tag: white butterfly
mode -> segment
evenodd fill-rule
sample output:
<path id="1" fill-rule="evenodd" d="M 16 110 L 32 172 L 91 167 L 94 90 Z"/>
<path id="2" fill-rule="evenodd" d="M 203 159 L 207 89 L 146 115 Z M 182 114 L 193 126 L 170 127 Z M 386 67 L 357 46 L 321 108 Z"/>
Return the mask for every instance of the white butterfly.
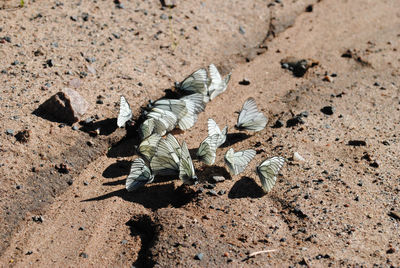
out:
<path id="1" fill-rule="evenodd" d="M 256 154 L 256 151 L 251 149 L 235 152 L 231 147 L 226 153 L 224 159 L 231 173 L 235 174 L 233 175 L 237 175 L 242 172 L 243 172 L 246 167 L 251 160 L 253 159 Z"/>
<path id="2" fill-rule="evenodd" d="M 216 157 L 216 151 L 217 147 L 220 137 L 218 134 L 213 134 L 215 135 L 209 136 L 200 144 L 200 145 L 196 154 L 198 159 L 208 165 L 210 165 L 214 164 Z"/>
<path id="3" fill-rule="evenodd" d="M 182 146 L 182 151 L 180 163 L 179 168 L 179 177 L 183 182 L 185 184 L 190 184 L 188 185 L 196 184 L 198 183 L 198 179 L 195 173 L 195 172 L 192 160 L 188 150 L 186 142 L 183 141 Z"/>
<path id="4" fill-rule="evenodd" d="M 156 152 L 158 144 L 161 139 L 161 137 L 159 134 L 155 133 L 145 139 L 141 142 L 137 149 L 138 153 L 144 157 L 149 163 Z"/>
<path id="5" fill-rule="evenodd" d="M 182 83 L 176 82 L 175 84 L 175 88 L 185 93 L 201 93 L 202 95 L 206 95 L 207 93 L 207 87 L 209 83 L 209 79 L 208 78 L 206 69 L 202 68 L 189 75 L 184 81 L 180 82 Z"/>
<path id="6" fill-rule="evenodd" d="M 181 147 L 179 143 L 173 134 L 168 134 L 165 139 L 173 149 L 175 153 L 176 153 L 179 158 L 181 157 Z"/>
<path id="7" fill-rule="evenodd" d="M 176 175 L 179 173 L 180 157 L 176 147 L 167 139 L 161 139 L 158 144 L 157 150 L 150 163 L 151 168 L 156 175 Z"/>
<path id="8" fill-rule="evenodd" d="M 120 99 L 120 106 L 117 122 L 118 127 L 124 127 L 127 121 L 131 120 L 132 116 L 132 111 L 129 104 L 124 96 L 121 96 Z"/>
<path id="9" fill-rule="evenodd" d="M 179 119 L 186 115 L 187 113 L 186 102 L 182 100 L 176 99 L 161 99 L 157 101 L 148 105 L 151 108 L 157 108 L 173 112 L 178 119 Z"/>
<path id="10" fill-rule="evenodd" d="M 150 119 L 146 119 L 140 126 L 138 132 L 139 130 L 139 135 L 142 140 L 150 136 L 153 132 L 155 127 L 155 123 L 153 118 L 148 118 Z"/>
<path id="11" fill-rule="evenodd" d="M 248 98 L 243 105 L 242 109 L 239 115 L 237 123 L 235 126 L 237 129 L 242 130 L 259 131 L 265 128 L 266 124 L 267 124 L 268 120 L 264 115 L 264 114 L 258 111 L 256 103 L 254 99 L 255 98 Z"/>
<path id="12" fill-rule="evenodd" d="M 208 93 L 210 100 L 214 99 L 217 96 L 225 91 L 231 76 L 230 72 L 223 81 L 218 70 L 214 64 L 210 64 L 209 67 L 209 72 L 211 80 L 211 82 L 208 88 Z"/>
<path id="13" fill-rule="evenodd" d="M 144 160 L 140 158 L 136 158 L 133 162 L 131 166 L 130 173 L 127 178 L 126 181 L 126 189 L 130 192 L 135 190 L 148 183 L 150 183 L 154 180 L 154 176 L 148 166 L 146 165 Z"/>
<path id="14" fill-rule="evenodd" d="M 217 148 L 221 146 L 221 145 L 225 143 L 226 139 L 227 132 L 228 126 L 225 126 L 222 132 L 214 120 L 210 118 L 209 120 L 208 118 L 208 136 L 218 135 L 219 138 L 217 144 Z"/>
<path id="15" fill-rule="evenodd" d="M 187 95 L 185 96 L 180 98 L 180 100 L 184 100 L 186 102 L 188 110 L 194 109 L 192 111 L 197 114 L 205 110 L 205 104 L 203 100 L 203 95 L 199 93 L 195 93 L 193 94 Z"/>
<path id="16" fill-rule="evenodd" d="M 161 109 L 155 107 L 148 113 L 146 114 L 147 118 L 153 118 L 155 124 L 154 128 L 154 132 L 159 134 L 162 136 L 166 134 L 166 132 L 168 132 L 174 129 L 176 125 L 178 120 L 176 116 L 173 112 Z"/>
<path id="17" fill-rule="evenodd" d="M 273 157 L 268 159 L 264 161 L 257 167 L 256 171 L 261 181 L 262 186 L 264 191 L 268 192 L 272 189 L 276 182 L 277 176 L 279 171 L 283 166 L 285 162 L 285 158 L 278 156 L 280 157 Z"/>

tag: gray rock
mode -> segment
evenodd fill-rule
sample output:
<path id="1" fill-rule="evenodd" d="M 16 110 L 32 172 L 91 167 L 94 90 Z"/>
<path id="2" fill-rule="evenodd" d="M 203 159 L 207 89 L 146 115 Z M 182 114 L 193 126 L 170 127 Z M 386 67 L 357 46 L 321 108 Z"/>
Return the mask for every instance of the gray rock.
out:
<path id="1" fill-rule="evenodd" d="M 4 132 L 8 135 L 14 135 L 14 130 L 12 129 L 8 129 Z"/>
<path id="2" fill-rule="evenodd" d="M 211 183 L 217 183 L 225 181 L 225 177 L 221 176 L 213 176 L 210 180 Z"/>
<path id="3" fill-rule="evenodd" d="M 204 254 L 203 253 L 199 253 L 195 255 L 194 259 L 197 260 L 202 260 L 204 256 Z"/>
<path id="4" fill-rule="evenodd" d="M 244 35 L 245 33 L 245 31 L 243 27 L 241 26 L 239 26 L 239 30 L 240 34 Z"/>
<path id="5" fill-rule="evenodd" d="M 76 91 L 70 88 L 66 88 L 54 95 L 42 104 L 39 108 L 40 113 L 44 113 L 62 122 L 71 124 L 80 120 L 81 117 L 85 114 L 87 110 L 89 105 L 87 101 Z"/>

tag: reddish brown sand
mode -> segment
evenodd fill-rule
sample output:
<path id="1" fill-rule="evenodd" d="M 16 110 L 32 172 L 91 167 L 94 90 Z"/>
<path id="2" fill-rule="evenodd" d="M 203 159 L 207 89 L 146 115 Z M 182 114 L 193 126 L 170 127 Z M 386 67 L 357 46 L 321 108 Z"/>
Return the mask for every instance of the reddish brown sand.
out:
<path id="1" fill-rule="evenodd" d="M 184 267 L 287 267 L 366 266 L 400 266 L 400 133 L 400 6 L 397 0 L 377 1 L 367 0 L 281 1 L 272 5 L 267 1 L 178 1 L 175 8 L 162 10 L 158 1 L 123 1 L 124 9 L 118 9 L 112 1 L 29 1 L 24 8 L 16 8 L 18 0 L 0 2 L 0 41 L 1 94 L 0 99 L 0 195 L 0 262 L 2 266 L 33 267 L 127 267 L 133 266 Z M 124 185 L 133 155 L 134 138 L 124 139 L 125 129 L 113 129 L 96 137 L 32 114 L 40 104 L 64 87 L 72 87 L 71 80 L 80 78 L 81 85 L 75 89 L 91 103 L 86 118 L 97 115 L 102 123 L 115 123 L 120 95 L 126 96 L 137 117 L 141 106 L 164 95 L 164 91 L 193 71 L 214 62 L 224 74 L 232 70 L 232 78 L 227 91 L 208 104 L 194 128 L 176 137 L 187 142 L 190 149 L 196 149 L 207 134 L 207 118 L 213 118 L 222 127 L 229 124 L 228 145 L 218 149 L 216 165 L 211 168 L 195 162 L 200 185 L 182 188 L 179 180 L 156 182 L 135 193 L 126 192 Z M 259 107 L 269 119 L 267 128 L 246 138 L 233 128 L 240 108 L 247 97 L 254 97 Z M 275 154 L 289 158 L 271 192 L 264 195 L 254 169 L 261 161 Z M 254 148 L 259 152 L 243 174 L 230 177 L 224 167 L 223 155 L 230 146 L 236 150 Z M 281 60 L 290 56 L 319 62 L 299 79 L 289 71 L 281 68 Z M 217 184 L 214 190 L 226 193 L 214 197 L 201 190 L 213 175 L 223 175 L 228 180 Z M 14 136 L 6 134 L 6 129 L 31 131 L 27 143 L 19 143 Z M 286 128 L 286 121 L 305 110 L 304 124 Z M 65 162 L 71 171 L 62 175 L 53 167 Z M 350 140 L 365 140 L 366 146 L 348 146 Z M 294 151 L 305 157 L 305 162 L 291 161 Z M 334 106 L 334 114 L 326 115 L 320 111 L 325 106 Z M 285 124 L 280 128 L 271 128 L 278 119 Z M 238 83 L 245 78 L 251 82 L 247 87 Z M 34 216 L 42 216 L 43 222 L 32 221 Z M 54 67 L 46 66 L 46 60 L 54 61 Z M 250 257 L 249 253 L 272 250 Z M 201 260 L 194 259 L 199 252 L 203 254 Z M 89 14 L 87 22 L 82 18 L 85 12 Z M 99 94 L 104 103 L 96 104 Z"/>

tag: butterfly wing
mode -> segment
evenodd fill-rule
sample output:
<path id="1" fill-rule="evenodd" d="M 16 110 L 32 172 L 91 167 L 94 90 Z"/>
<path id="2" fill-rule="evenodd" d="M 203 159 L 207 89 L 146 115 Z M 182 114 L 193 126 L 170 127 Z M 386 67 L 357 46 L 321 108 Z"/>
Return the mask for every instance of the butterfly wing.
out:
<path id="1" fill-rule="evenodd" d="M 150 136 L 153 132 L 155 125 L 154 120 L 155 119 L 151 118 L 146 120 L 140 125 L 138 132 L 139 130 L 139 136 L 140 136 L 142 140 Z"/>
<path id="2" fill-rule="evenodd" d="M 186 105 L 189 106 L 188 103 L 192 106 L 193 106 L 193 112 L 197 114 L 205 110 L 205 104 L 203 100 L 203 95 L 199 93 L 195 93 L 183 97 L 179 99 L 184 101 L 188 104 Z"/>
<path id="3" fill-rule="evenodd" d="M 129 104 L 124 96 L 121 96 L 120 99 L 120 108 L 117 120 L 117 123 L 118 127 L 124 127 L 126 122 L 130 120 L 132 117 L 132 111 Z"/>
<path id="4" fill-rule="evenodd" d="M 137 149 L 140 155 L 142 155 L 146 160 L 150 162 L 152 158 L 156 152 L 158 144 L 161 139 L 161 137 L 159 134 L 155 133 L 154 133 L 142 141 L 138 147 L 138 149 Z"/>
<path id="5" fill-rule="evenodd" d="M 219 135 L 217 134 L 212 135 L 214 136 L 208 136 L 200 145 L 196 154 L 199 160 L 203 162 L 208 165 L 210 165 L 214 164 L 216 157 L 216 152 L 217 146 L 219 139 Z"/>
<path id="6" fill-rule="evenodd" d="M 248 98 L 245 102 L 239 115 L 238 120 L 236 126 L 239 129 L 244 129 L 254 131 L 259 131 L 265 128 L 266 125 L 268 121 L 266 117 L 262 113 L 258 111 L 256 103 L 254 99 L 255 98 Z"/>
<path id="7" fill-rule="evenodd" d="M 217 148 L 222 145 L 226 141 L 227 127 L 226 125 L 222 132 L 214 120 L 210 118 L 209 120 L 208 118 L 208 136 L 218 135 L 219 137 L 218 143 L 217 144 Z"/>
<path id="8" fill-rule="evenodd" d="M 133 161 L 133 162 L 131 166 L 130 172 L 126 180 L 126 189 L 130 192 L 135 190 L 139 188 L 148 183 L 151 183 L 154 179 L 154 175 L 152 174 L 150 169 L 148 168 L 143 159 L 139 158 L 138 158 Z"/>
<path id="9" fill-rule="evenodd" d="M 285 162 L 285 158 L 281 157 L 273 157 L 266 160 L 259 165 L 256 170 L 261 182 L 263 189 L 265 192 L 269 192 L 273 187 L 275 185 L 278 173 L 283 166 Z"/>
<path id="10" fill-rule="evenodd" d="M 164 175 L 176 175 L 179 171 L 179 165 L 180 159 L 174 149 L 166 139 L 161 139 L 158 144 L 157 150 L 150 163 L 151 168 L 155 174 Z"/>
<path id="11" fill-rule="evenodd" d="M 227 164 L 230 170 L 234 175 L 239 175 L 237 174 L 242 173 L 249 163 L 254 157 L 256 155 L 256 151 L 251 149 L 234 152 L 232 148 L 226 153 L 225 157 L 225 161 Z"/>
<path id="12" fill-rule="evenodd" d="M 204 95 L 207 94 L 207 86 L 209 82 L 206 69 L 202 68 L 189 75 L 184 81 L 180 82 L 178 89 L 184 92 L 195 93 L 200 93 Z"/>
<path id="13" fill-rule="evenodd" d="M 184 101 L 175 99 L 162 99 L 157 101 L 153 104 L 153 108 L 154 107 L 165 110 L 170 111 L 175 114 L 175 116 L 179 119 L 183 117 L 187 112 L 186 104 Z"/>
<path id="14" fill-rule="evenodd" d="M 189 153 L 186 142 L 182 142 L 182 152 L 181 159 L 179 167 L 179 177 L 183 182 L 185 184 L 190 184 L 188 185 L 196 184 L 198 180 L 197 176 L 196 176 L 192 160 Z"/>

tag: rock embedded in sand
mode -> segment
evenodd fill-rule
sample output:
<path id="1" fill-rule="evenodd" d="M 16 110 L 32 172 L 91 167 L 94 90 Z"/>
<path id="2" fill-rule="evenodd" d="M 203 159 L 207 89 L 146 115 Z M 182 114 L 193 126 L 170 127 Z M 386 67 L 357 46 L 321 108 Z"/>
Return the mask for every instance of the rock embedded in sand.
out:
<path id="1" fill-rule="evenodd" d="M 40 110 L 44 112 L 48 115 L 62 122 L 65 122 L 71 124 L 80 120 L 80 118 L 84 115 L 88 108 L 88 103 L 78 92 L 70 88 L 66 88 L 61 91 L 57 93 L 50 98 L 39 107 Z"/>
<path id="2" fill-rule="evenodd" d="M 335 108 L 331 106 L 326 106 L 322 108 L 321 111 L 323 113 L 327 115 L 331 115 L 335 112 Z"/>

